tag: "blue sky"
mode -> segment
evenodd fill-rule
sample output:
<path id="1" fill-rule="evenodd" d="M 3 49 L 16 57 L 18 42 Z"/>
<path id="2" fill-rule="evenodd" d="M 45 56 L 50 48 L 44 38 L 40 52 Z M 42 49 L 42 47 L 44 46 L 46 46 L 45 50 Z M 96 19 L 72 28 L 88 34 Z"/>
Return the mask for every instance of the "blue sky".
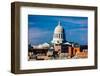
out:
<path id="1" fill-rule="evenodd" d="M 66 40 L 70 42 L 75 42 L 80 44 L 81 45 L 87 45 L 88 43 L 88 17 L 82 17 L 66 16 L 53 16 L 47 15 L 49 16 L 45 15 L 28 15 L 28 42 L 32 44 L 32 45 L 36 45 L 41 44 L 45 42 L 51 42 L 51 41 L 53 38 L 53 34 L 54 30 L 60 20 L 61 24 L 61 27 L 62 25 L 65 31 L 66 36 Z"/>

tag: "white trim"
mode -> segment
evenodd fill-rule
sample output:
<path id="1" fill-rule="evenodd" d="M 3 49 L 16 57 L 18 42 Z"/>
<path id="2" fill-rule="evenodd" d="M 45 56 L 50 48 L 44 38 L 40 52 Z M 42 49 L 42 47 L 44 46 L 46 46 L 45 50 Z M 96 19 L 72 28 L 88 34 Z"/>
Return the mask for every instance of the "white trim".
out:
<path id="1" fill-rule="evenodd" d="M 20 34 L 21 32 L 20 37 L 20 44 L 21 44 L 20 48 L 21 46 L 20 51 L 21 49 L 20 54 L 20 61 L 21 67 L 19 68 L 23 70 L 28 69 L 36 69 L 51 68 L 64 67 L 68 67 L 83 66 L 94 65 L 94 41 L 93 43 L 94 39 L 94 11 L 83 10 L 63 9 L 59 9 L 51 8 L 31 7 L 33 8 L 29 7 L 21 7 L 20 12 L 20 20 L 21 18 L 20 27 L 20 32 L 21 30 Z M 28 58 L 27 59 L 28 55 L 28 24 L 27 26 L 28 22 L 28 14 L 39 15 L 49 15 L 60 16 L 58 15 L 63 16 L 77 16 L 88 17 L 88 46 L 89 44 L 88 49 L 88 58 L 86 59 L 74 59 L 58 60 L 53 60 L 37 61 L 29 61 L 27 60 Z"/>

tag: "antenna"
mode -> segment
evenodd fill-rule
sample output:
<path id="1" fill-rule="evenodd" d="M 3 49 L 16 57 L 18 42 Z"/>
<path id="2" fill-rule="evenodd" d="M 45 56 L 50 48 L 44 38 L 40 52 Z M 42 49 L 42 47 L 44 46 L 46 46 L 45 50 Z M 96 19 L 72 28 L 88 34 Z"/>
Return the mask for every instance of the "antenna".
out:
<path id="1" fill-rule="evenodd" d="M 59 20 L 58 25 L 60 25 L 61 24 Z"/>

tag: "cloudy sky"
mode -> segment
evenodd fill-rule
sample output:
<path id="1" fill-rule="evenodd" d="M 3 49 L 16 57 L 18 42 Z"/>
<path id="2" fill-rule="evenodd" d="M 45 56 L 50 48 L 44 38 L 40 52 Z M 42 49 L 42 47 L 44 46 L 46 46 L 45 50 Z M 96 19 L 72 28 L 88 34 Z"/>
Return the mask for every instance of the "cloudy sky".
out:
<path id="1" fill-rule="evenodd" d="M 47 16 L 43 15 L 28 15 L 28 42 L 32 44 L 32 45 L 36 45 L 41 44 L 47 42 L 51 42 L 53 38 L 53 33 L 55 28 L 58 24 L 59 20 L 61 23 L 61 27 L 62 25 L 65 31 L 66 36 L 66 40 L 70 42 L 74 42 L 78 43 L 82 45 L 84 45 L 88 44 L 88 40 L 87 42 L 88 38 L 88 17 L 81 17 L 65 16 L 52 16 L 48 15 L 50 16 L 45 15 Z"/>

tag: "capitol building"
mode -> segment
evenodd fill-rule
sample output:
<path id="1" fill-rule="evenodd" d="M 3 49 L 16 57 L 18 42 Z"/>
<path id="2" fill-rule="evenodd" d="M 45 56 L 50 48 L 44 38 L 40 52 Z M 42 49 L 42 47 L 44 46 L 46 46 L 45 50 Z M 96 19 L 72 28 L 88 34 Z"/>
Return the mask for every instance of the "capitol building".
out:
<path id="1" fill-rule="evenodd" d="M 88 47 L 86 45 L 82 46 L 77 43 L 73 42 L 68 42 L 65 37 L 66 37 L 65 31 L 60 22 L 61 21 L 59 21 L 57 26 L 55 27 L 53 37 L 50 43 L 45 43 L 37 45 L 39 46 L 36 46 L 32 45 L 34 46 L 29 45 L 28 52 L 28 60 L 47 60 L 62 59 L 70 59 L 75 58 L 73 59 L 83 58 L 87 58 L 88 56 Z"/>

